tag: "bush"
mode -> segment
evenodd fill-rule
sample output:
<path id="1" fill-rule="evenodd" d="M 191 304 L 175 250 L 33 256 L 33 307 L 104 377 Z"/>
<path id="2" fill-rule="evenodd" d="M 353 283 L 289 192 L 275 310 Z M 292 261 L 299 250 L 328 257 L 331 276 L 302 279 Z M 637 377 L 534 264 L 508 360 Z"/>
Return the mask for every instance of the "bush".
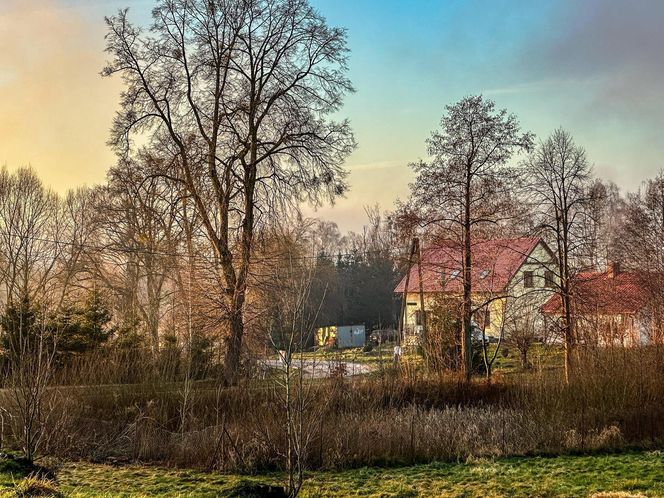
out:
<path id="1" fill-rule="evenodd" d="M 283 487 L 256 483 L 246 481 L 242 481 L 226 494 L 230 498 L 286 498 L 287 495 Z"/>
<path id="2" fill-rule="evenodd" d="M 576 374 L 568 387 L 562 382 L 562 367 L 498 378 L 489 384 L 478 379 L 468 384 L 452 372 L 427 374 L 422 364 L 414 367 L 409 362 L 365 376 L 349 376 L 341 362 L 330 379 L 315 379 L 304 402 L 316 413 L 306 418 L 312 434 L 304 456 L 309 469 L 437 460 L 450 460 L 499 455 L 546 454 L 658 446 L 664 438 L 664 356 L 659 349 L 579 350 Z M 123 461 L 137 460 L 167 465 L 244 472 L 282 469 L 285 450 L 283 388 L 272 379 L 252 379 L 237 387 L 225 388 L 210 381 L 197 381 L 187 386 L 178 381 L 152 380 L 126 385 L 117 384 L 87 387 L 72 377 L 72 387 L 59 387 L 57 411 L 49 419 L 42 453 L 62 458 Z M 19 448 L 20 433 L 7 435 L 5 445 Z M 0 406 L 11 406 L 5 402 L 0 390 Z"/>
<path id="3" fill-rule="evenodd" d="M 18 498 L 41 497 L 58 498 L 63 496 L 59 491 L 54 481 L 34 475 L 31 475 L 22 479 L 15 484 L 14 487 L 0 494 L 0 498 Z"/>

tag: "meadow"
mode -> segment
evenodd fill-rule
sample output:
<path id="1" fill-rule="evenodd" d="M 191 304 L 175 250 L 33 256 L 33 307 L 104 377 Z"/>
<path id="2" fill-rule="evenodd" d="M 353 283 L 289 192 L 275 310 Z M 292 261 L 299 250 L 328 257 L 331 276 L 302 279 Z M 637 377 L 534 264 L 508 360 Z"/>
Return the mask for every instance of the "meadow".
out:
<path id="1" fill-rule="evenodd" d="M 293 401 L 304 407 L 295 415 L 307 444 L 298 449 L 306 473 L 301 496 L 592 496 L 597 493 L 632 493 L 612 496 L 664 495 L 664 461 L 661 451 L 664 439 L 664 364 L 658 348 L 634 350 L 616 349 L 588 350 L 580 353 L 576 380 L 567 386 L 562 380 L 561 353 L 555 348 L 536 346 L 531 353 L 532 368 L 524 371 L 513 351 L 500 357 L 490 383 L 479 375 L 469 383 L 450 372 L 432 372 L 421 357 L 408 354 L 397 367 L 385 358 L 387 350 L 307 353 L 306 360 L 367 362 L 375 367 L 369 375 L 349 376 L 341 369 L 328 378 L 302 379 L 301 384 L 293 384 Z M 72 376 L 69 383 L 48 389 L 44 397 L 49 410 L 36 462 L 53 471 L 57 477 L 54 490 L 66 496 L 248 496 L 256 484 L 284 485 L 286 444 L 283 376 L 274 370 L 228 389 L 211 380 L 189 382 L 139 376 L 137 383 L 112 382 L 124 376 L 122 369 L 136 366 L 109 361 L 102 377 L 93 378 L 86 367 L 79 371 L 80 379 L 95 379 L 87 385 Z M 32 496 L 17 492 L 29 470 L 5 465 L 0 482 L 7 496 Z M 20 417 L 8 418 L 2 434 L 3 449 L 20 455 Z M 2 391 L 2 405 L 11 411 L 12 396 Z"/>
<path id="2" fill-rule="evenodd" d="M 308 475 L 301 493 L 304 497 L 408 497 L 429 496 L 452 497 L 560 497 L 621 497 L 664 496 L 664 453 L 657 451 L 616 454 L 573 455 L 550 457 L 473 458 L 463 462 L 443 462 L 386 468 L 378 467 L 365 467 L 349 470 L 317 473 Z M 149 466 L 130 465 L 118 467 L 85 463 L 66 463 L 58 471 L 57 483 L 52 490 L 62 496 L 82 498 L 95 497 L 187 497 L 252 496 L 261 485 L 280 485 L 282 476 L 277 473 L 254 476 L 214 473 Z M 17 497 L 25 473 L 0 467 L 0 497 Z"/>

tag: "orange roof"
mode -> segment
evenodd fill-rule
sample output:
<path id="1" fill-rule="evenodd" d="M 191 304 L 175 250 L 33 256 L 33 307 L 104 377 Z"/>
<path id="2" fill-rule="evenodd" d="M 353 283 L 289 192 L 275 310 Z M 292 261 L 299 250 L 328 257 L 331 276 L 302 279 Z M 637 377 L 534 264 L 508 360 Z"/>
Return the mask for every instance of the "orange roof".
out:
<path id="1" fill-rule="evenodd" d="M 538 236 L 530 238 L 513 238 L 482 240 L 473 243 L 471 283 L 475 292 L 502 292 L 526 259 L 541 240 Z M 461 243 L 448 241 L 435 247 L 422 250 L 422 271 L 423 291 L 428 293 L 441 292 L 458 294 L 462 292 L 462 274 L 463 268 Z M 409 292 L 419 292 L 419 272 L 417 262 L 411 266 L 408 288 Z M 406 276 L 405 275 L 395 289 L 395 293 L 404 293 Z"/>
<path id="2" fill-rule="evenodd" d="M 578 274 L 572 281 L 572 287 L 573 303 L 576 313 L 583 314 L 599 314 L 604 315 L 633 314 L 639 311 L 646 305 L 648 293 L 646 286 L 648 276 L 646 272 L 640 272 L 632 271 L 615 273 L 608 272 L 586 272 Z M 562 306 L 559 295 L 553 295 L 542 307 L 542 311 L 546 314 L 559 314 Z"/>

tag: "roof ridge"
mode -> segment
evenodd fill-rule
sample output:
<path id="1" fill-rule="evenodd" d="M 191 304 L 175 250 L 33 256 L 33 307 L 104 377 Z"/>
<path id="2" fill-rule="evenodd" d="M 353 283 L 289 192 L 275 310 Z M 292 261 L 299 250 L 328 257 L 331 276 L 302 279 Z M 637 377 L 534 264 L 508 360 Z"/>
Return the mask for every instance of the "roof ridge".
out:
<path id="1" fill-rule="evenodd" d="M 470 245 L 475 245 L 489 243 L 494 243 L 512 241 L 510 242 L 519 241 L 527 241 L 531 243 L 543 240 L 541 236 L 532 236 L 530 237 L 510 237 L 488 238 L 478 238 Z M 422 248 L 422 251 L 427 251 L 450 247 L 451 246 L 461 246 L 463 242 L 452 239 L 444 239 L 436 243 Z"/>
<path id="2" fill-rule="evenodd" d="M 514 277 L 539 244 L 544 242 L 541 237 L 505 237 L 489 239 L 477 239 L 473 246 L 475 253 L 472 271 L 472 279 L 478 278 L 483 281 L 487 276 L 481 276 L 487 268 L 493 274 L 490 284 L 478 282 L 479 288 L 486 285 L 497 286 L 503 289 Z M 449 286 L 456 286 L 451 282 L 456 282 L 456 275 L 450 279 L 441 280 L 441 274 L 449 270 L 456 270 L 461 263 L 462 247 L 458 241 L 449 240 L 439 241 L 437 245 L 423 248 L 422 265 L 423 274 L 422 278 L 428 288 L 425 292 L 451 291 Z M 415 270 L 417 266 L 417 261 L 413 261 L 406 273 L 395 288 L 395 292 L 401 292 L 405 286 L 406 275 L 410 274 L 409 279 L 409 291 L 411 286 L 418 286 L 420 277 Z"/>

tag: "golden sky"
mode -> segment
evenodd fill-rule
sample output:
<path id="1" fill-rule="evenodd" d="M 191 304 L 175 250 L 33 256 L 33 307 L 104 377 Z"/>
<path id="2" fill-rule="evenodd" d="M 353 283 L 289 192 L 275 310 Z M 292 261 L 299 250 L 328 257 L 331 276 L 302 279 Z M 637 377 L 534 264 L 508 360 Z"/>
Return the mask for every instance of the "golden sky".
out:
<path id="1" fill-rule="evenodd" d="M 664 60 L 662 56 L 664 1 L 590 0 L 579 2 L 502 0 L 488 3 L 481 0 L 458 2 L 435 0 L 310 0 L 332 25 L 346 27 L 351 51 L 349 76 L 358 92 L 348 97 L 340 115 L 350 118 L 359 146 L 347 161 L 351 191 L 333 207 L 327 206 L 311 214 L 337 222 L 341 230 L 359 230 L 366 221 L 364 206 L 378 204 L 389 211 L 397 198 L 407 198 L 413 174 L 407 163 L 426 157 L 425 140 L 437 126 L 446 106 L 467 95 L 481 93 L 518 116 L 523 128 L 535 132 L 540 140 L 562 125 L 586 150 L 597 175 L 614 181 L 625 190 L 633 190 L 664 167 Z M 131 21 L 143 26 L 150 22 L 150 10 L 156 0 L 0 0 L 0 165 L 31 165 L 49 186 L 60 192 L 85 184 L 101 183 L 115 159 L 106 142 L 122 85 L 119 78 L 105 79 L 98 75 L 105 62 L 103 17 L 128 6 Z"/>
<path id="2" fill-rule="evenodd" d="M 0 165 L 6 165 L 11 169 L 27 165 L 32 166 L 48 186 L 62 193 L 82 185 L 93 185 L 104 181 L 107 169 L 116 161 L 106 142 L 121 88 L 120 78 L 103 78 L 98 74 L 105 62 L 103 15 L 112 15 L 120 5 L 111 1 L 70 2 L 59 0 L 0 0 Z M 366 165 L 354 163 L 350 179 L 354 188 L 348 199 L 341 199 L 334 207 L 327 206 L 315 212 L 305 207 L 305 214 L 335 219 L 342 229 L 359 229 L 366 220 L 362 206 L 377 203 L 389 206 L 398 193 L 405 190 L 410 173 L 403 160 L 392 165 L 381 163 Z M 372 177 L 396 167 L 400 182 L 381 187 Z M 142 22 L 146 17 L 144 2 L 128 0 L 133 12 Z"/>
<path id="3" fill-rule="evenodd" d="M 105 145 L 116 104 L 121 82 L 101 78 L 99 74 L 104 62 L 103 33 L 98 26 L 92 26 L 70 9 L 61 8 L 50 0 L 2 0 L 0 11 L 0 164 L 5 164 L 11 169 L 24 165 L 32 165 L 47 184 L 62 192 L 82 184 L 92 184 L 104 181 L 106 168 L 114 162 L 114 155 Z"/>

